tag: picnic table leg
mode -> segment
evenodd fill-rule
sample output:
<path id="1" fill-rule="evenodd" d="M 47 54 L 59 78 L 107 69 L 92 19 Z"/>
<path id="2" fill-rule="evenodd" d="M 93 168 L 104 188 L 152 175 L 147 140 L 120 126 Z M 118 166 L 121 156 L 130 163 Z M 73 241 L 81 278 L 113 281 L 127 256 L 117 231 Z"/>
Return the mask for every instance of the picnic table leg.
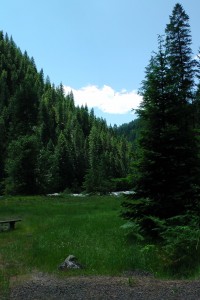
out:
<path id="1" fill-rule="evenodd" d="M 9 230 L 10 228 L 10 230 L 14 230 L 15 226 L 15 221 L 11 221 L 10 224 Z"/>

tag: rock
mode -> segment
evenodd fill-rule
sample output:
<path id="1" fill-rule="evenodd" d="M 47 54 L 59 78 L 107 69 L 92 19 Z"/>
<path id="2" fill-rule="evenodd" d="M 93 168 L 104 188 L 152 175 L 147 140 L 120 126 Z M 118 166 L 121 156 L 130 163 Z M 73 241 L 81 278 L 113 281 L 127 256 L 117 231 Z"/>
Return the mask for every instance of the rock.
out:
<path id="1" fill-rule="evenodd" d="M 79 269 L 83 268 L 79 262 L 78 264 L 76 257 L 73 255 L 69 255 L 65 260 L 59 267 L 60 270 L 71 269 Z"/>

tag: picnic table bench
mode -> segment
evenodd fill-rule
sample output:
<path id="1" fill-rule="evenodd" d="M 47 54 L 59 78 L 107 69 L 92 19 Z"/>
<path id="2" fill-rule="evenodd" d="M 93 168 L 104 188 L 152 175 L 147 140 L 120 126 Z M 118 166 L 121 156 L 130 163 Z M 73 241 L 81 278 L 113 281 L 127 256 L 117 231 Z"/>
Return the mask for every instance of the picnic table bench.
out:
<path id="1" fill-rule="evenodd" d="M 10 230 L 14 230 L 15 226 L 15 223 L 21 221 L 21 219 L 10 219 L 6 220 L 0 220 L 0 225 L 3 224 L 7 224 L 5 223 L 9 224 L 9 228 Z"/>

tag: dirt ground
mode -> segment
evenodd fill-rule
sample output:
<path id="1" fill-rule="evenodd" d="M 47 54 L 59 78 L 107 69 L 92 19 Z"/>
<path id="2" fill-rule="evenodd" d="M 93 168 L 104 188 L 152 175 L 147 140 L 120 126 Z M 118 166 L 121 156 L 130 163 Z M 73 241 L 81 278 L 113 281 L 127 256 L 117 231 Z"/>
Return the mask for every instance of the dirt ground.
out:
<path id="1" fill-rule="evenodd" d="M 92 276 L 66 277 L 62 279 L 54 276 L 41 273 L 36 273 L 27 277 L 12 277 L 10 284 L 10 295 L 9 300 L 59 300 L 65 299 L 72 300 L 105 300 L 109 299 L 134 300 L 134 299 L 141 300 L 157 300 L 161 299 L 166 300 L 176 299 L 185 300 L 200 300 L 200 280 L 189 281 L 183 280 L 158 280 L 150 276 L 126 276 L 118 277 Z"/>

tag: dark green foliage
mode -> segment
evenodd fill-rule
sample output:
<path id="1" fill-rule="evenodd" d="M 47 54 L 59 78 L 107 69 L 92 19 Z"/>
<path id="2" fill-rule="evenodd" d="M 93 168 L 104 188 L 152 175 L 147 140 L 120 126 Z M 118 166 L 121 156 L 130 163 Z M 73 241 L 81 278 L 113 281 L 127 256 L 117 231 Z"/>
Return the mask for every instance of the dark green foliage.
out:
<path id="1" fill-rule="evenodd" d="M 54 146 L 51 140 L 50 139 L 46 147 L 41 147 L 38 153 L 37 162 L 37 172 L 36 176 L 37 178 L 38 192 L 43 194 L 44 193 L 53 193 L 58 190 L 59 180 L 59 173 L 55 151 Z"/>
<path id="2" fill-rule="evenodd" d="M 3 187 L 2 182 L 3 184 L 3 180 L 5 177 L 5 162 L 4 157 L 5 159 L 6 145 L 6 132 L 5 123 L 3 117 L 0 117 L 0 130 L 1 134 L 0 141 L 0 193 L 4 192 L 3 191 Z"/>
<path id="3" fill-rule="evenodd" d="M 106 125 L 104 121 L 100 122 L 94 122 L 89 137 L 89 167 L 87 173 L 85 177 L 84 186 L 87 192 L 98 192 L 105 193 L 114 189 L 116 185 L 112 179 L 115 178 L 125 177 L 128 173 L 130 169 L 130 160 L 131 154 L 130 147 L 127 143 L 123 138 L 117 138 L 114 134 L 112 129 L 106 131 Z"/>
<path id="4" fill-rule="evenodd" d="M 200 239 L 200 220 L 199 215 L 188 212 L 183 215 L 179 215 L 175 217 L 168 219 L 166 223 L 162 225 L 161 236 L 164 242 L 163 245 L 163 254 L 167 257 L 166 268 L 170 269 L 172 274 L 177 274 L 181 272 L 182 276 L 187 276 L 192 274 L 193 270 L 198 270 L 200 262 L 199 255 L 200 257 L 200 249 L 199 245 Z"/>
<path id="5" fill-rule="evenodd" d="M 171 83 L 170 87 L 172 92 L 174 96 L 178 96 L 179 100 L 186 101 L 191 100 L 193 96 L 194 77 L 195 69 L 194 71 L 195 62 L 192 58 L 192 52 L 191 47 L 192 41 L 189 22 L 189 18 L 180 4 L 176 4 L 174 8 L 170 17 L 170 23 L 166 27 L 166 50 L 168 62 L 170 67 L 169 71 Z"/>
<path id="6" fill-rule="evenodd" d="M 45 81 L 43 71 L 38 72 L 33 58 L 29 58 L 26 51 L 23 55 L 12 39 L 0 32 L 0 130 L 1 134 L 0 141 L 0 194 L 3 190 L 7 193 L 16 194 L 52 193 L 70 189 L 77 192 L 81 190 L 86 174 L 91 173 L 91 178 L 98 178 L 99 182 L 93 189 L 110 190 L 111 186 L 107 185 L 107 175 L 110 178 L 123 177 L 128 174 L 130 158 L 128 143 L 115 135 L 114 131 L 103 121 L 95 117 L 93 111 L 89 112 L 87 107 L 75 107 L 73 94 L 65 95 L 63 84 L 56 87 L 51 83 L 48 76 Z M 92 130 L 94 126 L 100 128 L 101 136 L 96 138 L 97 145 L 91 142 Z M 95 159 L 96 169 L 91 168 L 90 161 L 97 154 L 92 153 L 98 147 L 99 139 L 101 146 L 98 150 L 98 155 Z M 114 168 L 111 164 L 115 161 Z"/>
<path id="7" fill-rule="evenodd" d="M 142 125 L 139 142 L 136 155 L 137 159 L 134 164 L 133 175 L 132 175 L 135 194 L 131 198 L 124 201 L 123 205 L 125 209 L 123 216 L 139 225 L 145 235 L 155 238 L 161 239 L 165 246 L 174 245 L 174 251 L 180 251 L 179 247 L 183 241 L 187 242 L 186 235 L 191 236 L 192 245 L 196 242 L 192 238 L 193 230 L 189 221 L 185 223 L 185 215 L 199 215 L 199 209 L 200 168 L 199 161 L 199 148 L 194 119 L 198 119 L 199 115 L 194 117 L 194 96 L 195 68 L 196 64 L 192 58 L 190 29 L 187 16 L 181 5 L 177 4 L 174 9 L 169 23 L 166 28 L 166 40 L 159 36 L 158 40 L 159 44 L 158 52 L 153 55 L 146 70 L 146 77 L 142 84 L 141 93 L 143 100 L 138 112 Z M 180 242 L 172 241 L 174 229 L 172 223 L 173 218 L 180 218 L 176 228 L 180 235 Z M 197 224 L 197 220 L 190 219 L 191 222 Z M 184 228 L 186 229 L 184 237 Z"/>
<path id="8" fill-rule="evenodd" d="M 113 179 L 113 183 L 115 187 L 115 191 L 128 191 L 132 189 L 132 183 L 129 178 L 129 176 L 122 178 L 117 178 Z"/>
<path id="9" fill-rule="evenodd" d="M 14 140 L 9 144 L 7 158 L 5 166 L 6 171 L 7 175 L 5 182 L 5 189 L 6 193 L 13 194 L 37 194 L 36 172 L 37 160 L 37 156 L 38 152 L 37 145 L 38 145 L 36 136 L 21 136 Z"/>
<path id="10" fill-rule="evenodd" d="M 142 126 L 141 119 L 137 118 L 135 120 L 125 124 L 120 125 L 122 126 L 116 127 L 113 129 L 121 136 L 123 135 L 129 142 L 134 143 L 135 143 L 139 136 L 140 130 L 141 132 Z"/>
<path id="11" fill-rule="evenodd" d="M 58 138 L 58 142 L 55 151 L 55 155 L 57 163 L 58 169 L 58 176 L 57 174 L 58 180 L 58 191 L 62 191 L 67 187 L 71 188 L 72 184 L 74 180 L 73 175 L 74 177 L 73 163 L 72 152 L 71 154 L 70 149 L 67 143 L 67 141 L 63 133 L 61 132 Z"/>
<path id="12" fill-rule="evenodd" d="M 16 91 L 15 95 L 12 97 L 10 105 L 10 135 L 13 137 L 11 138 L 16 137 L 19 135 L 23 135 L 30 134 L 34 132 L 34 127 L 36 126 L 37 122 L 38 99 L 38 95 L 37 94 L 36 89 L 32 84 L 35 78 L 27 77 L 22 83 L 20 87 Z"/>

